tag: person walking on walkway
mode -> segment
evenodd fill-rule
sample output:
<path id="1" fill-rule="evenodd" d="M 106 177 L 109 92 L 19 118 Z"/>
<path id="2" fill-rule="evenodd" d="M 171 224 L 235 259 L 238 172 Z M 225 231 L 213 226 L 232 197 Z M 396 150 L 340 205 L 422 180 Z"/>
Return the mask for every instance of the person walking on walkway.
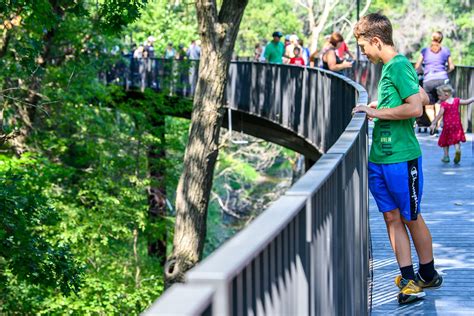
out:
<path id="1" fill-rule="evenodd" d="M 264 54 L 265 59 L 268 63 L 272 63 L 281 64 L 283 60 L 283 57 L 285 49 L 283 43 L 280 42 L 280 38 L 282 37 L 282 33 L 277 31 L 272 34 L 273 40 L 266 46 Z"/>
<path id="2" fill-rule="evenodd" d="M 378 101 L 365 106 L 359 105 L 353 109 L 353 113 L 364 112 L 374 121 L 374 127 L 368 167 L 369 188 L 377 204 L 379 211 L 383 213 L 391 245 L 396 257 L 401 273 L 394 281 L 399 288 L 398 301 L 401 304 L 412 302 L 424 296 L 423 288 L 436 288 L 442 285 L 442 277 L 435 271 L 431 233 L 419 211 L 423 188 L 422 153 L 413 128 L 414 118 L 422 114 L 422 106 L 429 103 L 428 96 L 418 84 L 418 78 L 414 68 L 406 57 L 397 53 L 392 37 L 392 24 L 386 16 L 376 13 L 364 16 L 355 26 L 354 33 L 361 50 L 373 64 L 383 63 L 382 73 L 378 88 Z M 419 259 L 419 268 L 416 276 L 413 268 L 410 244 L 407 227 L 413 240 Z"/>
<path id="3" fill-rule="evenodd" d="M 453 89 L 451 86 L 446 84 L 437 88 L 438 97 L 441 102 L 441 107 L 439 113 L 433 121 L 430 127 L 431 131 L 434 131 L 439 120 L 443 117 L 443 128 L 437 144 L 444 149 L 444 155 L 441 161 L 446 163 L 450 162 L 449 153 L 449 146 L 454 145 L 455 151 L 454 163 L 457 164 L 461 161 L 461 151 L 460 142 L 466 142 L 466 139 L 462 125 L 459 110 L 459 105 L 468 105 L 474 101 L 474 97 L 466 100 L 452 97 Z"/>
<path id="4" fill-rule="evenodd" d="M 451 57 L 450 51 L 447 47 L 441 46 L 443 39 L 443 34 L 439 31 L 432 33 L 432 39 L 430 47 L 426 47 L 421 50 L 421 53 L 415 65 L 415 69 L 419 69 L 423 65 L 423 87 L 430 98 L 430 103 L 433 108 L 433 113 L 432 119 L 436 116 L 439 111 L 437 107 L 438 96 L 436 89 L 440 86 L 449 82 L 448 73 L 454 70 L 455 67 Z"/>

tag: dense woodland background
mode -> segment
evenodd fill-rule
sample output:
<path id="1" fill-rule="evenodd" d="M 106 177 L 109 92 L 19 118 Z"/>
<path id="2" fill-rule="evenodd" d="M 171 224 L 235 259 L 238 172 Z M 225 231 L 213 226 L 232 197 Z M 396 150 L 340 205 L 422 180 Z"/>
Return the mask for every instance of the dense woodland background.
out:
<path id="1" fill-rule="evenodd" d="M 131 42 L 141 43 L 150 35 L 155 36 L 155 55 L 160 56 L 169 41 L 187 46 L 192 39 L 198 39 L 195 8 L 193 2 L 160 0 L 153 1 L 75 0 L 6 0 L 0 6 L 0 313 L 58 313 L 66 311 L 88 314 L 137 313 L 145 308 L 163 292 L 163 260 L 148 253 L 149 240 L 163 240 L 170 248 L 173 232 L 175 191 L 182 168 L 181 164 L 190 121 L 170 116 L 160 118 L 165 123 L 157 127 L 154 120 L 165 104 L 163 95 L 148 90 L 142 99 L 124 103 L 122 87 L 104 85 L 101 77 L 120 57 L 120 52 L 129 52 Z M 231 137 L 248 139 L 247 145 L 232 144 L 225 129 L 221 135 L 222 148 L 219 155 L 209 209 L 206 255 L 244 226 L 285 190 L 297 176 L 298 155 L 281 147 L 236 133 Z M 374 0 L 369 2 L 361 1 L 367 12 L 382 11 L 393 20 L 398 48 L 414 60 L 421 48 L 427 45 L 432 31 L 441 30 L 446 36 L 444 44 L 450 48 L 455 64 L 472 65 L 474 60 L 472 34 L 474 21 L 470 0 Z M 355 0 L 288 1 L 251 0 L 246 10 L 236 45 L 236 56 L 252 56 L 255 44 L 279 30 L 286 34 L 296 33 L 308 43 L 317 32 L 319 46 L 324 35 L 336 29 L 343 33 L 354 52 L 355 48 L 350 29 L 355 20 Z M 160 183 L 166 190 L 167 214 L 158 221 L 149 219 L 148 190 L 154 180 L 150 176 L 150 166 L 158 165 L 167 172 Z M 157 161 L 151 161 L 150 150 L 160 148 L 166 153 Z"/>

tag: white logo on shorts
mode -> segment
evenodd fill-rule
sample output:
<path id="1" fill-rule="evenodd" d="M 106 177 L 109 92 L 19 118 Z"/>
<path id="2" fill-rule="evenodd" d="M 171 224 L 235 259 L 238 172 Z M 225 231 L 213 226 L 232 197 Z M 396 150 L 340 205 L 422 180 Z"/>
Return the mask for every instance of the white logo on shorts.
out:
<path id="1" fill-rule="evenodd" d="M 412 193 L 411 197 L 412 197 L 415 203 L 415 213 L 417 213 L 418 201 L 418 199 L 415 186 L 418 175 L 417 167 L 413 166 L 410 171 L 410 172 L 412 179 Z"/>

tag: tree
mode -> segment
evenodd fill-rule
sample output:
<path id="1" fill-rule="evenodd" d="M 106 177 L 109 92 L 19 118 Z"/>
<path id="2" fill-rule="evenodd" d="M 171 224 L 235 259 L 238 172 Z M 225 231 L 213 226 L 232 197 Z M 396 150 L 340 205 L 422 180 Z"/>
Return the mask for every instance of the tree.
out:
<path id="1" fill-rule="evenodd" d="M 104 54 L 104 49 L 111 41 L 111 37 L 103 36 L 121 29 L 126 24 L 134 21 L 139 15 L 139 11 L 146 4 L 146 0 L 121 1 L 111 0 L 94 1 L 88 0 L 70 1 L 66 0 L 7 0 L 0 3 L 1 36 L 0 49 L 0 97 L 7 114 L 0 130 L 0 140 L 9 141 L 18 156 L 27 150 L 27 137 L 43 119 L 42 115 L 49 110 L 47 105 L 59 103 L 56 99 L 52 102 L 45 88 L 51 91 L 60 88 L 60 84 L 66 81 L 68 89 L 78 74 L 96 68 L 97 57 Z M 16 127 L 13 130 L 5 129 L 3 125 Z M 59 72 L 53 72 L 59 68 L 63 68 L 62 77 Z M 65 69 L 72 69 L 68 75 Z"/>
<path id="2" fill-rule="evenodd" d="M 316 51 L 320 35 L 324 30 L 329 29 L 331 30 L 336 29 L 342 33 L 344 28 L 349 26 L 349 30 L 345 37 L 346 41 L 352 34 L 352 29 L 353 25 L 356 21 L 356 0 L 319 0 L 317 4 L 314 0 L 301 0 L 297 2 L 307 11 L 306 16 L 309 26 L 309 31 L 311 39 L 311 51 Z M 366 0 L 365 4 L 360 14 L 363 16 L 370 6 L 371 0 Z"/>
<path id="3" fill-rule="evenodd" d="M 176 203 L 176 221 L 172 255 L 169 258 L 165 275 L 167 283 L 180 282 L 184 280 L 184 273 L 198 262 L 202 255 L 206 232 L 206 222 L 210 191 L 212 186 L 212 176 L 218 153 L 219 135 L 224 113 L 225 90 L 227 81 L 229 65 L 243 14 L 248 0 L 224 0 L 219 11 L 215 0 L 197 0 L 196 9 L 200 36 L 202 41 L 199 77 L 194 98 L 191 124 L 188 144 L 186 148 L 184 160 L 184 169 L 178 185 Z"/>

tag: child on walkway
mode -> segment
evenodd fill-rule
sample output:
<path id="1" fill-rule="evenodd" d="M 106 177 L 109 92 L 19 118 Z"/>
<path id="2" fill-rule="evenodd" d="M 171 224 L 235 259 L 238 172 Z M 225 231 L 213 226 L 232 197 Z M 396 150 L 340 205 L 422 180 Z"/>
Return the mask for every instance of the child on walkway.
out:
<path id="1" fill-rule="evenodd" d="M 419 211 L 423 188 L 423 179 L 421 150 L 413 129 L 414 119 L 422 114 L 422 106 L 429 103 L 429 98 L 423 89 L 419 87 L 417 73 L 407 58 L 396 51 L 392 37 L 392 26 L 388 18 L 380 14 L 370 14 L 359 20 L 354 29 L 354 34 L 362 51 L 373 64 L 383 63 L 381 78 L 378 87 L 378 101 L 365 106 L 356 106 L 352 112 L 365 112 L 369 118 L 373 118 L 374 126 L 368 166 L 369 188 L 385 221 L 391 245 L 396 257 L 401 273 L 394 281 L 399 288 L 398 303 L 403 304 L 411 302 L 425 296 L 422 288 L 436 288 L 441 286 L 442 278 L 434 268 L 433 250 L 431 234 Z M 413 268 L 410 244 L 407 227 L 413 240 L 420 264 L 416 276 Z"/>
<path id="2" fill-rule="evenodd" d="M 450 161 L 449 154 L 449 146 L 454 145 L 455 151 L 454 163 L 457 164 L 461 161 L 461 153 L 460 142 L 466 142 L 466 140 L 460 117 L 459 109 L 459 105 L 467 105 L 474 102 L 474 97 L 466 100 L 452 97 L 453 89 L 450 85 L 445 84 L 437 88 L 438 97 L 441 102 L 441 106 L 440 111 L 430 126 L 432 133 L 435 129 L 439 120 L 443 117 L 443 128 L 437 144 L 444 149 L 444 156 L 440 161 L 447 163 Z"/>

